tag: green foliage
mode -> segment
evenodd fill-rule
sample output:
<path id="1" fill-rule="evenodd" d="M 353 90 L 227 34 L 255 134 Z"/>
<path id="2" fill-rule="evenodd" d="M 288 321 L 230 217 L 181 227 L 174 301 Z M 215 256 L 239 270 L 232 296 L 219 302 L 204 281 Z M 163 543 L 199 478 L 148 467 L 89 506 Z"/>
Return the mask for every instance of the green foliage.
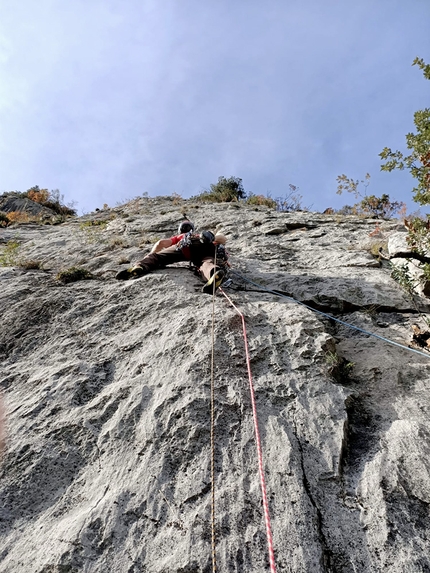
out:
<path id="1" fill-rule="evenodd" d="M 24 259 L 20 257 L 20 245 L 19 241 L 15 238 L 8 241 L 2 249 L 0 253 L 0 267 L 9 267 L 18 266 L 22 268 L 27 270 L 36 269 L 42 269 L 42 262 L 32 259 Z"/>
<path id="2" fill-rule="evenodd" d="M 426 263 L 424 264 L 423 264 L 422 268 L 421 268 L 423 272 L 423 278 L 425 282 L 428 281 L 430 281 L 430 264 Z"/>
<path id="3" fill-rule="evenodd" d="M 344 358 L 339 356 L 336 352 L 328 351 L 324 356 L 327 367 L 329 374 L 333 376 L 338 382 L 342 382 L 346 379 L 348 379 L 351 374 L 355 364 L 352 362 L 347 362 Z"/>
<path id="4" fill-rule="evenodd" d="M 107 226 L 108 220 L 87 220 L 89 221 L 82 222 L 79 226 L 80 230 L 86 230 L 87 228 L 98 227 L 102 229 L 103 229 Z"/>
<path id="5" fill-rule="evenodd" d="M 10 239 L 2 249 L 0 253 L 0 266 L 4 267 L 8 267 L 17 266 L 19 259 L 18 259 L 20 244 L 17 239 Z"/>
<path id="6" fill-rule="evenodd" d="M 400 265 L 395 265 L 391 263 L 391 277 L 397 282 L 412 296 L 416 293 L 415 289 L 417 285 L 417 281 L 413 278 L 408 267 L 407 263 Z"/>
<path id="7" fill-rule="evenodd" d="M 349 178 L 344 174 L 337 177 L 338 186 L 337 189 L 337 194 L 341 194 L 345 191 L 353 194 L 356 199 L 362 199 L 353 206 L 345 206 L 337 213 L 346 215 L 351 214 L 361 216 L 369 216 L 384 219 L 392 218 L 396 213 L 406 213 L 406 207 L 405 203 L 396 201 L 391 201 L 388 194 L 384 194 L 380 197 L 373 195 L 367 195 L 367 188 L 370 183 L 370 174 L 366 173 L 364 180 L 359 181 Z M 364 185 L 364 195 L 359 189 L 360 183 Z"/>
<path id="8" fill-rule="evenodd" d="M 55 278 L 59 281 L 65 284 L 82 280 L 90 280 L 95 278 L 93 274 L 89 271 L 85 269 L 77 267 L 71 267 L 62 271 L 57 274 Z"/>
<path id="9" fill-rule="evenodd" d="M 422 273 L 415 278 L 413 278 L 406 262 L 401 266 L 392 266 L 392 277 L 404 287 L 411 296 L 417 292 L 417 287 L 421 285 L 423 294 L 428 297 L 429 296 L 430 274 L 430 264 L 426 262 L 413 258 L 414 253 L 427 258 L 430 251 L 430 214 L 425 219 L 418 216 L 410 217 L 403 221 L 408 230 L 406 240 L 411 256 L 407 261 L 414 261 L 414 267 Z"/>
<path id="10" fill-rule="evenodd" d="M 359 203 L 360 210 L 364 213 L 368 213 L 372 216 L 382 219 L 388 219 L 393 217 L 397 213 L 406 211 L 406 207 L 405 203 L 396 201 L 391 201 L 388 194 L 383 194 L 380 198 L 373 195 L 367 196 Z"/>
<path id="11" fill-rule="evenodd" d="M 408 229 L 408 234 L 406 238 L 407 243 L 412 252 L 418 253 L 425 256 L 430 250 L 430 215 L 427 215 L 426 219 L 419 217 L 413 217 L 404 221 L 405 225 Z"/>
<path id="12" fill-rule="evenodd" d="M 413 200 L 422 205 L 430 204 L 430 108 L 425 108 L 414 113 L 414 122 L 416 129 L 416 133 L 408 133 L 406 136 L 406 145 L 411 152 L 408 156 L 399 151 L 393 151 L 386 146 L 379 155 L 385 163 L 381 165 L 381 170 L 390 172 L 396 169 L 402 170 L 406 168 L 418 182 L 418 186 L 413 188 Z M 423 72 L 425 78 L 430 80 L 430 65 L 426 64 L 423 59 L 415 58 L 413 65 L 418 65 Z"/>
<path id="13" fill-rule="evenodd" d="M 238 201 L 246 198 L 246 193 L 243 186 L 241 178 L 235 177 L 226 178 L 222 176 L 219 176 L 217 184 L 210 184 L 210 190 L 207 190 L 192 199 L 198 199 L 207 202 L 229 202 Z"/>
<path id="14" fill-rule="evenodd" d="M 258 206 L 262 205 L 284 212 L 307 210 L 307 208 L 302 206 L 302 197 L 298 192 L 298 187 L 291 184 L 289 186 L 289 191 L 285 197 L 279 197 L 274 199 L 268 195 L 257 194 L 251 193 L 247 194 L 244 189 L 241 178 L 235 177 L 226 178 L 221 176 L 216 184 L 210 184 L 210 190 L 206 190 L 191 199 L 207 202 L 236 202 L 243 201 L 246 205 Z"/>

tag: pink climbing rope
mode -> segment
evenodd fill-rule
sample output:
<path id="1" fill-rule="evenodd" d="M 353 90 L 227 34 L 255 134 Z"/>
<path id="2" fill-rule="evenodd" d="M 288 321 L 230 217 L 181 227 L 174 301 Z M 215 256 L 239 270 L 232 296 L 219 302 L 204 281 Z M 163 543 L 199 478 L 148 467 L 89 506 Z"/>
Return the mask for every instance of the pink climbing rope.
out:
<path id="1" fill-rule="evenodd" d="M 224 295 L 239 315 L 242 321 L 243 333 L 249 381 L 255 433 L 258 459 L 260 481 L 262 493 L 264 513 L 268 548 L 270 566 L 270 570 L 272 573 L 276 573 L 276 568 L 274 554 L 269 511 L 263 465 L 263 460 L 260 436 L 259 432 L 255 396 L 252 378 L 248 346 L 245 319 L 243 314 L 237 307 L 224 291 L 220 288 L 220 292 Z"/>

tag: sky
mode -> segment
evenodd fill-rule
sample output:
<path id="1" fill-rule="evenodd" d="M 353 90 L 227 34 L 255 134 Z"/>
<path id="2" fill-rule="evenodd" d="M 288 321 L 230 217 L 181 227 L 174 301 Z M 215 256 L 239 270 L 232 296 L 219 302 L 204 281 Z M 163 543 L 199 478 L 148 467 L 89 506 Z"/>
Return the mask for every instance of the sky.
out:
<path id="1" fill-rule="evenodd" d="M 430 64 L 430 0 L 362 0 L 353 3 L 340 0 L 127 0 L 0 0 L 0 193 L 13 190 L 24 191 L 33 186 L 60 190 L 66 203 L 75 202 L 79 215 L 107 205 L 114 206 L 147 192 L 150 196 L 180 194 L 185 198 L 196 195 L 223 176 L 241 177 L 246 192 L 282 197 L 289 193 L 289 183 L 299 187 L 303 206 L 318 211 L 354 203 L 352 195 L 336 195 L 336 177 L 341 174 L 361 181 L 367 172 L 372 176 L 367 194 L 388 193 L 393 200 L 405 201 L 411 211 L 419 207 L 412 200 L 413 178 L 406 172 L 381 172 L 379 154 L 385 146 L 405 151 L 405 134 L 414 130 L 413 113 L 430 105 L 430 83 L 412 63 L 417 55 Z"/>

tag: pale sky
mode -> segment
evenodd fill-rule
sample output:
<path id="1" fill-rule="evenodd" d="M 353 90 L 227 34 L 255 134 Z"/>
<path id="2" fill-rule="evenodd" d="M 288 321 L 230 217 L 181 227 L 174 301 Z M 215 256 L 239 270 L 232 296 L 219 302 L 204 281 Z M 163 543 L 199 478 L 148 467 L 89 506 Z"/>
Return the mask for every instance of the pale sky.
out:
<path id="1" fill-rule="evenodd" d="M 343 173 L 358 180 L 371 173 L 370 194 L 388 193 L 392 199 L 407 201 L 411 210 L 419 207 L 411 201 L 412 178 L 405 172 L 381 173 L 378 154 L 385 146 L 405 150 L 405 134 L 413 129 L 413 112 L 430 106 L 430 84 L 412 62 L 417 55 L 430 64 L 430 0 L 361 0 L 355 3 L 344 0 L 147 0 L 0 0 L 0 191 L 25 190 L 35 185 L 51 189 L 59 188 L 66 202 L 76 201 L 79 215 L 107 203 L 112 206 L 148 191 L 150 196 L 178 193 L 187 198 L 201 191 L 222 176 L 242 177 L 246 192 L 284 196 L 290 183 L 299 187 L 305 205 L 317 210 L 354 203 L 353 196 L 336 196 L 336 176 Z"/>

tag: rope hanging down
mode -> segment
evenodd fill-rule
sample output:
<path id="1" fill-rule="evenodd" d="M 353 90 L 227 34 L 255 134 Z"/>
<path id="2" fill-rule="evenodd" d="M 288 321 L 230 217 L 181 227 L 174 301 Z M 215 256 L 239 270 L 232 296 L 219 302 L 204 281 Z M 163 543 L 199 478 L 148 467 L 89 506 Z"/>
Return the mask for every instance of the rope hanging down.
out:
<path id="1" fill-rule="evenodd" d="M 215 520 L 215 416 L 214 375 L 214 333 L 215 311 L 215 280 L 213 281 L 212 304 L 212 341 L 211 364 L 211 421 L 210 436 L 211 458 L 211 529 L 212 551 L 212 572 L 216 573 L 217 569 L 216 564 L 216 543 Z M 214 264 L 214 274 L 216 271 L 216 253 L 217 249 L 215 249 Z"/>
<path id="2" fill-rule="evenodd" d="M 308 305 L 278 291 L 272 290 L 249 279 L 233 270 L 229 271 L 243 280 L 261 289 L 277 296 L 285 298 L 312 311 L 328 318 L 350 328 L 358 331 L 393 345 L 428 358 L 430 358 L 430 354 L 409 347 L 386 338 L 374 333 L 365 330 L 361 328 L 341 320 L 325 312 L 315 309 Z"/>
<path id="3" fill-rule="evenodd" d="M 241 318 L 242 323 L 246 358 L 248 373 L 252 406 L 258 461 L 260 482 L 262 493 L 264 514 L 270 566 L 270 570 L 272 573 L 276 573 L 276 568 L 274 554 L 269 511 L 266 488 L 264 475 L 262 451 L 258 423 L 254 390 L 251 371 L 245 320 L 242 312 L 237 307 L 224 291 L 220 287 L 220 291 L 230 303 Z"/>

